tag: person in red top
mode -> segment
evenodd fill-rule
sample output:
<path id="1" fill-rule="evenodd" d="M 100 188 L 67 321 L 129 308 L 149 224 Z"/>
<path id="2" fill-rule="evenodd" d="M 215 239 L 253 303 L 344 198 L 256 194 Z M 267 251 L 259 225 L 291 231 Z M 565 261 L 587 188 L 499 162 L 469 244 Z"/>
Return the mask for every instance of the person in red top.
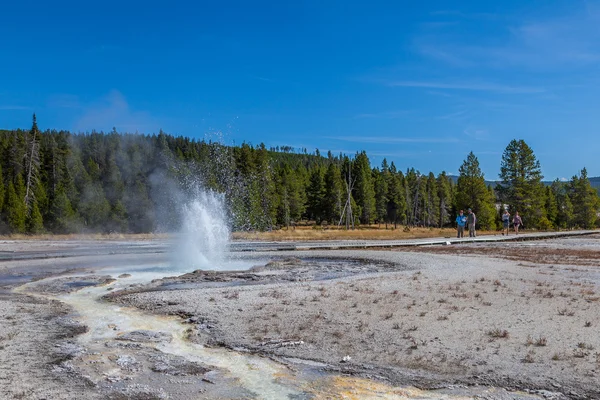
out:
<path id="1" fill-rule="evenodd" d="M 516 234 L 518 234 L 519 228 L 522 224 L 522 220 L 518 212 L 515 212 L 515 216 L 513 218 L 513 223 L 514 229 Z"/>

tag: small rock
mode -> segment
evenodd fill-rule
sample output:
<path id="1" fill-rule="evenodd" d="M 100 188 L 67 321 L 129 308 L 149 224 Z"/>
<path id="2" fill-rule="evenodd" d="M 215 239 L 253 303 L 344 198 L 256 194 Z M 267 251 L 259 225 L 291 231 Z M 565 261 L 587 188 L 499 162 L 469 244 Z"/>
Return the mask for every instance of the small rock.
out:
<path id="1" fill-rule="evenodd" d="M 343 357 L 341 361 L 342 362 L 346 363 L 349 362 L 350 362 L 351 358 L 349 355 L 347 355 Z"/>

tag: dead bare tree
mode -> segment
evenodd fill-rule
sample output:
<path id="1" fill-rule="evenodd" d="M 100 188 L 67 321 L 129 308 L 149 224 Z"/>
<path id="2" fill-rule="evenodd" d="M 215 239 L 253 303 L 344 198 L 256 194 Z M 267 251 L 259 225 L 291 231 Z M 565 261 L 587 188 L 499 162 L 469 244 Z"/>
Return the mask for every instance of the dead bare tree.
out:
<path id="1" fill-rule="evenodd" d="M 28 136 L 27 142 L 26 165 L 26 171 L 27 175 L 26 182 L 26 191 L 24 200 L 29 214 L 35 197 L 34 193 L 34 189 L 38 181 L 38 173 L 40 164 L 38 138 L 37 140 L 38 130 L 35 113 L 33 119 L 33 126 Z"/>

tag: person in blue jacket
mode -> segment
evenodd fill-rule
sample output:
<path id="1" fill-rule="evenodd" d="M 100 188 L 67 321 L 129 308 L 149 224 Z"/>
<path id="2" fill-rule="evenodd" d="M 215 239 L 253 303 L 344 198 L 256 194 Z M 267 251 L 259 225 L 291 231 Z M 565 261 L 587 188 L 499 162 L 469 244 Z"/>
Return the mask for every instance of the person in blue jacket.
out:
<path id="1" fill-rule="evenodd" d="M 464 234 L 464 228 L 466 224 L 467 220 L 467 218 L 464 214 L 463 210 L 460 210 L 459 214 L 456 219 L 457 227 L 457 238 L 462 238 Z"/>

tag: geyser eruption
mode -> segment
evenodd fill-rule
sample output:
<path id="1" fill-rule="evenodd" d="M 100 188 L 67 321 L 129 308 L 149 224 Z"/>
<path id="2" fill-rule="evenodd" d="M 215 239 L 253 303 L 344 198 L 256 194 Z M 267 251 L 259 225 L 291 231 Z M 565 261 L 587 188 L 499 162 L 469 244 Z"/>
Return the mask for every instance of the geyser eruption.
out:
<path id="1" fill-rule="evenodd" d="M 212 191 L 200 188 L 194 188 L 191 196 L 183 201 L 181 212 L 181 227 L 175 257 L 178 267 L 182 269 L 199 269 L 212 270 L 223 269 L 226 257 L 228 243 L 230 236 L 230 231 L 225 208 L 223 196 Z"/>

